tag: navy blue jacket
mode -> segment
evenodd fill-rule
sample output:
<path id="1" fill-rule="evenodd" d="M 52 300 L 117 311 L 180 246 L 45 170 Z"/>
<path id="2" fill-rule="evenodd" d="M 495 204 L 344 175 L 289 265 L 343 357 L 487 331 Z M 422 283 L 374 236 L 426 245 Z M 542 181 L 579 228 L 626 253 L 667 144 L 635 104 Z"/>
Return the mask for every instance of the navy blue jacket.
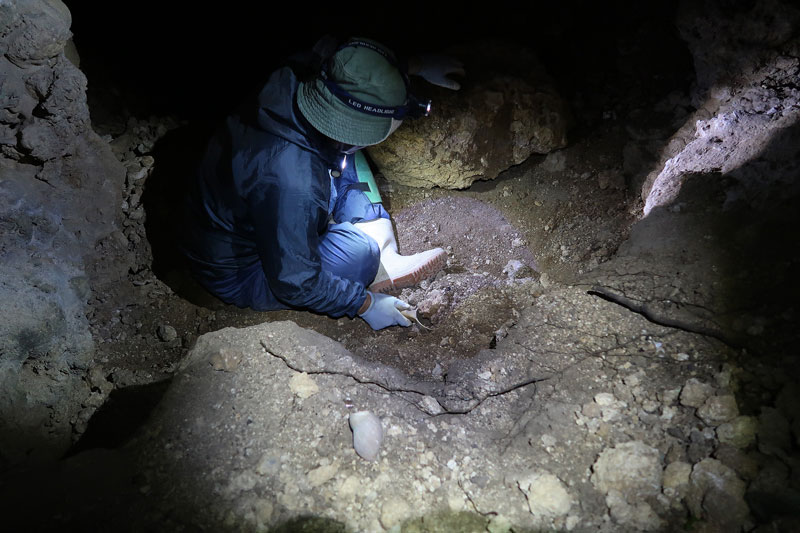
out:
<path id="1" fill-rule="evenodd" d="M 334 316 L 355 316 L 366 297 L 366 288 L 360 283 L 341 278 L 322 270 L 318 249 L 319 240 L 327 228 L 331 190 L 329 170 L 338 169 L 340 156 L 332 142 L 317 131 L 302 116 L 295 102 L 298 80 L 291 68 L 285 67 L 273 73 L 253 104 L 228 118 L 224 126 L 211 141 L 188 195 L 188 206 L 181 246 L 201 282 L 212 290 L 240 282 L 243 272 L 260 262 L 272 293 L 277 300 L 274 308 L 302 308 Z"/>

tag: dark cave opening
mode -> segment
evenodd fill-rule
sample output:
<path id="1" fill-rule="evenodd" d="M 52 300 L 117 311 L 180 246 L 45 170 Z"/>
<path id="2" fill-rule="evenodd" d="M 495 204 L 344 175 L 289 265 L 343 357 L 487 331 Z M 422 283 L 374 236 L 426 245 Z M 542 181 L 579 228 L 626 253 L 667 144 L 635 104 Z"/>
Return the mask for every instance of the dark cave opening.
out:
<path id="1" fill-rule="evenodd" d="M 537 3 L 522 10 L 518 5 L 501 3 L 490 8 L 480 5 L 452 7 L 433 4 L 395 6 L 323 5 L 315 7 L 312 14 L 289 10 L 277 13 L 275 7 L 251 2 L 234 2 L 219 10 L 187 9 L 184 5 L 148 0 L 121 12 L 117 6 L 66 1 L 72 12 L 74 39 L 90 81 L 89 96 L 109 84 L 139 98 L 142 113 L 172 113 L 188 120 L 219 119 L 251 91 L 256 90 L 274 68 L 291 55 L 310 48 L 321 35 L 361 35 L 379 40 L 404 55 L 446 50 L 451 45 L 494 39 L 517 44 L 534 50 L 570 101 L 582 98 L 594 109 L 623 103 L 633 92 L 642 97 L 687 88 L 693 70 L 690 56 L 674 25 L 678 0 L 641 3 L 622 0 L 600 3 L 578 1 Z"/>

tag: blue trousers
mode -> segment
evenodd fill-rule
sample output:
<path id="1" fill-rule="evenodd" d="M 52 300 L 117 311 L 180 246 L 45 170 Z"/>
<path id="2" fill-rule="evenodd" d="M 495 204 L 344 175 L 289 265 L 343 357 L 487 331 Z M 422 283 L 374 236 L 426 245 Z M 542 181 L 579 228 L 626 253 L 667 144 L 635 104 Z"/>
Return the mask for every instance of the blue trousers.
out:
<path id="1" fill-rule="evenodd" d="M 366 286 L 371 284 L 378 270 L 380 258 L 380 251 L 375 241 L 356 228 L 353 224 L 381 218 L 390 218 L 381 204 L 373 204 L 360 187 L 352 159 L 348 158 L 350 163 L 338 178 L 331 178 L 331 198 L 329 208 L 333 221 L 321 239 L 318 250 L 323 270 L 340 277 L 361 283 Z M 278 300 L 271 291 L 260 261 L 241 269 L 225 279 L 199 280 L 208 290 L 225 302 L 262 311 L 288 309 L 289 307 Z"/>

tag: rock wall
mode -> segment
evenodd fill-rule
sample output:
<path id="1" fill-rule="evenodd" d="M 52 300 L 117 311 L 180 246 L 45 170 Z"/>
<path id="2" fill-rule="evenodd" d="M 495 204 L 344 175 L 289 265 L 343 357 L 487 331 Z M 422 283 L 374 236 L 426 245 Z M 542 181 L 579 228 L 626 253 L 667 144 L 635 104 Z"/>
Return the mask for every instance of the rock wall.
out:
<path id="1" fill-rule="evenodd" d="M 541 65 L 532 53 L 496 43 L 480 43 L 451 49 L 449 54 L 463 61 L 468 77 L 460 91 L 425 87 L 424 92 L 432 92 L 433 111 L 430 117 L 406 122 L 387 140 L 367 150 L 387 179 L 409 186 L 457 189 L 468 187 L 475 181 L 492 179 L 511 166 L 521 163 L 534 153 L 543 154 L 565 147 L 568 122 L 568 109 Z"/>
<path id="2" fill-rule="evenodd" d="M 71 442 L 72 426 L 90 404 L 91 387 L 83 379 L 92 363 L 94 347 L 86 317 L 86 305 L 91 293 L 91 282 L 85 271 L 97 242 L 114 230 L 114 220 L 120 204 L 124 172 L 107 145 L 92 131 L 86 99 L 86 78 L 63 53 L 71 35 L 69 9 L 59 0 L 13 0 L 0 2 L 0 98 L 0 301 L 4 302 L 0 328 L 0 464 L 14 463 L 25 458 L 54 456 L 62 453 Z"/>
<path id="3" fill-rule="evenodd" d="M 730 11 L 718 2 L 684 2 L 677 21 L 679 29 L 693 55 L 697 76 L 692 103 L 697 109 L 667 143 L 660 162 L 645 180 L 641 193 L 646 215 L 655 207 L 672 204 L 688 176 L 721 174 L 732 178 L 734 185 L 728 193 L 732 201 L 747 197 L 755 199 L 762 195 L 757 192 L 773 185 L 795 187 L 798 146 L 788 146 L 780 154 L 773 149 L 769 159 L 762 156 L 774 139 L 800 119 L 800 58 L 800 39 L 795 35 L 800 19 L 800 10 L 785 1 L 754 2 L 750 8 Z M 763 158 L 763 167 L 754 171 L 741 171 L 742 166 Z"/>

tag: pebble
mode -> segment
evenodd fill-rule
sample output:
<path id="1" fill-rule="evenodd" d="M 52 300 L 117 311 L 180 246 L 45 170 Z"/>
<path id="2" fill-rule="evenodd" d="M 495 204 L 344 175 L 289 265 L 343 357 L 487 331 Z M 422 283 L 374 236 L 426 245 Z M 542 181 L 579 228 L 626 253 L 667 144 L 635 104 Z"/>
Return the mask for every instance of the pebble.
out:
<path id="1" fill-rule="evenodd" d="M 571 531 L 575 529 L 579 524 L 581 520 L 577 515 L 569 515 L 566 520 L 565 525 L 567 531 Z"/>
<path id="2" fill-rule="evenodd" d="M 399 524 L 409 516 L 410 509 L 405 500 L 397 498 L 390 498 L 383 503 L 379 520 L 382 526 L 387 529 L 390 529 Z"/>
<path id="3" fill-rule="evenodd" d="M 612 490 L 617 490 L 629 501 L 639 501 L 648 496 L 656 496 L 661 490 L 662 470 L 659 451 L 640 441 L 633 441 L 620 444 L 612 448 L 606 448 L 599 456 L 593 467 L 592 483 L 603 493 L 607 493 Z"/>
<path id="4" fill-rule="evenodd" d="M 688 489 L 692 467 L 690 464 L 682 461 L 676 461 L 668 465 L 664 470 L 662 482 L 664 494 L 670 498 L 678 500 L 682 499 Z"/>
<path id="5" fill-rule="evenodd" d="M 599 393 L 594 397 L 594 401 L 600 406 L 610 406 L 616 403 L 616 399 L 613 394 L 609 393 Z"/>
<path id="6" fill-rule="evenodd" d="M 703 421 L 710 425 L 718 425 L 731 420 L 740 414 L 739 413 L 734 395 L 722 395 L 720 396 L 713 396 L 707 399 L 703 405 L 698 409 L 697 414 Z"/>
<path id="7" fill-rule="evenodd" d="M 659 406 L 658 402 L 651 400 L 645 400 L 642 404 L 642 408 L 646 413 L 650 413 L 650 414 L 654 413 L 658 410 Z"/>
<path id="8" fill-rule="evenodd" d="M 680 404 L 689 407 L 698 408 L 702 406 L 708 397 L 712 394 L 714 390 L 712 386 L 702 382 L 695 378 L 690 378 L 685 384 L 680 394 Z"/>
<path id="9" fill-rule="evenodd" d="M 231 478 L 228 489 L 230 493 L 234 494 L 240 492 L 244 492 L 252 490 L 255 486 L 257 482 L 256 478 L 250 472 L 243 472 Z"/>
<path id="10" fill-rule="evenodd" d="M 424 411 L 430 415 L 436 415 L 440 414 L 444 411 L 442 407 L 436 399 L 430 396 L 424 396 L 418 405 Z"/>
<path id="11" fill-rule="evenodd" d="M 647 502 L 629 502 L 617 491 L 611 490 L 606 497 L 606 504 L 608 505 L 611 517 L 618 523 L 629 527 L 636 531 L 655 531 L 663 528 L 663 522 L 653 510 Z"/>
<path id="12" fill-rule="evenodd" d="M 533 473 L 520 478 L 517 482 L 520 489 L 526 496 L 530 511 L 533 515 L 548 518 L 553 518 L 566 515 L 569 511 L 573 503 L 572 498 L 563 483 L 555 475 L 546 472 L 542 473 Z"/>
<path id="13" fill-rule="evenodd" d="M 312 488 L 317 488 L 333 478 L 339 470 L 339 462 L 335 460 L 332 464 L 320 466 L 308 472 L 307 479 Z"/>
<path id="14" fill-rule="evenodd" d="M 177 340 L 178 336 L 177 332 L 174 327 L 164 324 L 160 324 L 157 329 L 157 335 L 160 340 L 164 342 L 172 342 Z"/>
<path id="15" fill-rule="evenodd" d="M 717 437 L 721 443 L 730 445 L 736 448 L 742 449 L 747 447 L 755 441 L 758 424 L 757 420 L 753 417 L 749 416 L 739 416 L 730 421 L 722 424 L 716 430 Z"/>
<path id="16" fill-rule="evenodd" d="M 549 447 L 553 446 L 557 443 L 557 439 L 551 435 L 547 434 L 543 434 L 540 438 L 542 443 L 545 447 Z"/>
<path id="17" fill-rule="evenodd" d="M 701 430 L 695 428 L 690 431 L 689 438 L 689 444 L 687 448 L 687 456 L 690 461 L 696 462 L 706 458 L 711 455 L 715 447 L 715 435 L 712 429 L 707 427 Z"/>
<path id="18" fill-rule="evenodd" d="M 302 399 L 308 398 L 319 392 L 319 388 L 315 381 L 305 372 L 296 373 L 289 381 L 289 388 L 295 395 Z"/>
<path id="19" fill-rule="evenodd" d="M 146 176 L 148 172 L 148 168 L 139 167 L 139 168 L 134 167 L 129 169 L 127 173 L 127 177 L 130 182 L 137 181 L 142 179 Z"/>
<path id="20" fill-rule="evenodd" d="M 355 497 L 359 492 L 364 483 L 359 477 L 354 475 L 349 475 L 341 485 L 338 490 L 338 494 L 345 499 L 350 499 Z"/>
<path id="21" fill-rule="evenodd" d="M 593 402 L 587 402 L 582 408 L 582 414 L 589 418 L 598 418 L 602 416 L 602 412 L 601 408 L 597 403 Z"/>
<path id="22" fill-rule="evenodd" d="M 718 531 L 738 531 L 744 523 L 749 513 L 748 507 L 744 500 L 746 484 L 737 477 L 734 471 L 716 459 L 707 458 L 694 465 L 690 479 L 690 485 L 686 499 L 687 505 L 695 518 L 706 520 Z"/>

